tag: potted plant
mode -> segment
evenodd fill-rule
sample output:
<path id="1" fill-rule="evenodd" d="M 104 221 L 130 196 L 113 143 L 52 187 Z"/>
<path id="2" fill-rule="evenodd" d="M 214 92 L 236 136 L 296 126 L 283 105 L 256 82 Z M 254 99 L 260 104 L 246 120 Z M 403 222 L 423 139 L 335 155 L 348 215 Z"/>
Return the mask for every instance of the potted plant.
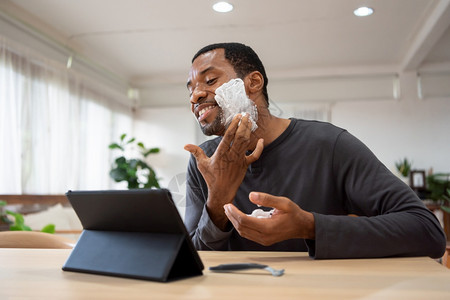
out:
<path id="1" fill-rule="evenodd" d="M 406 158 L 405 158 L 401 160 L 400 160 L 395 163 L 396 168 L 398 172 L 398 176 L 407 184 L 409 185 L 409 177 L 411 170 L 412 162 L 410 161 Z"/>
<path id="2" fill-rule="evenodd" d="M 448 240 L 450 240 L 450 173 L 437 173 L 426 176 L 427 186 L 427 198 L 435 202 L 435 203 L 442 212 L 443 214 L 443 226 Z"/>
<path id="3" fill-rule="evenodd" d="M 426 180 L 427 182 L 428 198 L 436 202 L 444 212 L 450 213 L 450 173 L 437 173 L 433 174 L 427 176 Z"/>
<path id="4" fill-rule="evenodd" d="M 121 151 L 120 155 L 115 160 L 112 168 L 110 171 L 110 176 L 114 181 L 119 182 L 126 181 L 129 189 L 144 188 L 160 188 L 159 182 L 154 169 L 146 163 L 145 159 L 151 154 L 159 153 L 160 149 L 158 148 L 146 148 L 142 142 L 136 142 L 136 138 L 132 137 L 126 140 L 127 134 L 121 134 L 119 143 L 111 143 L 109 146 L 110 149 L 116 149 Z M 129 148 L 133 148 L 130 150 L 137 150 L 137 158 L 127 158 L 125 154 Z"/>
<path id="5" fill-rule="evenodd" d="M 5 207 L 7 203 L 4 201 L 0 200 L 0 231 L 10 230 L 9 229 L 10 226 L 13 222 L 8 218 L 7 213 Z"/>
<path id="6" fill-rule="evenodd" d="M 0 200 L 0 218 L 1 230 L 22 231 L 33 231 L 30 227 L 25 224 L 24 218 L 22 214 L 5 209 L 7 203 Z M 42 228 L 41 232 L 51 233 L 55 233 L 55 224 L 48 224 Z M 10 220 L 8 217 L 8 215 L 14 218 L 14 221 Z"/>

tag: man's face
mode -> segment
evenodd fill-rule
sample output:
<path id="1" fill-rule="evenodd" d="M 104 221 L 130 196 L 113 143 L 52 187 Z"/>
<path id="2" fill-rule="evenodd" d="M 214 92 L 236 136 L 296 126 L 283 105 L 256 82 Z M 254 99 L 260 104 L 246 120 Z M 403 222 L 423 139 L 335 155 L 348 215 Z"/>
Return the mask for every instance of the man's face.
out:
<path id="1" fill-rule="evenodd" d="M 225 132 L 222 115 L 222 110 L 217 104 L 214 98 L 216 89 L 223 84 L 232 79 L 237 77 L 233 67 L 225 58 L 224 53 L 224 49 L 216 49 L 205 53 L 196 58 L 191 67 L 187 84 L 190 95 L 191 109 L 198 121 L 202 130 L 205 135 L 223 135 Z"/>

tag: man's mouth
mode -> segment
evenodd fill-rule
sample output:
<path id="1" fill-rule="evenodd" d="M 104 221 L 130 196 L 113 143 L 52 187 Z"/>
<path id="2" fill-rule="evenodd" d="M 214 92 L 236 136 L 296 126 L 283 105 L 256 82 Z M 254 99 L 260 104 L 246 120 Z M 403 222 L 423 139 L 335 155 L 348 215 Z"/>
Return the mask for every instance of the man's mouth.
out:
<path id="1" fill-rule="evenodd" d="M 198 121 L 201 122 L 205 120 L 209 115 L 212 109 L 216 108 L 218 106 L 216 105 L 209 105 L 205 107 L 204 107 L 199 110 L 198 111 Z"/>

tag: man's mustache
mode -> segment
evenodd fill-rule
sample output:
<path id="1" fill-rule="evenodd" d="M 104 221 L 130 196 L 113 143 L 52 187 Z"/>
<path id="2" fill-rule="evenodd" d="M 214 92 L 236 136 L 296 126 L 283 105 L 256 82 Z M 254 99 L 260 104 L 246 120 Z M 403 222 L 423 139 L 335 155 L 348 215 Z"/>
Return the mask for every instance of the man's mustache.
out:
<path id="1" fill-rule="evenodd" d="M 199 103 L 197 103 L 194 105 L 194 109 L 195 109 L 200 105 L 211 103 L 212 104 L 216 104 L 218 103 L 214 100 L 207 100 Z"/>

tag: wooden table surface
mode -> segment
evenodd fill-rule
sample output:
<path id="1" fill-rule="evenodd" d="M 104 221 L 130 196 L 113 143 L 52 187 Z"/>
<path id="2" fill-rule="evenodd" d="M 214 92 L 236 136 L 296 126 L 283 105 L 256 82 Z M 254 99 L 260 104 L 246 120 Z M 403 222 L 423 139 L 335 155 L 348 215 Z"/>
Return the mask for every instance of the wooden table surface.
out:
<path id="1" fill-rule="evenodd" d="M 364 259 L 344 260 L 311 260 L 306 253 L 276 252 L 199 252 L 205 266 L 204 275 L 166 283 L 61 271 L 61 267 L 72 250 L 26 249 L 0 249 L 0 299 L 227 299 L 371 299 L 450 299 L 450 271 L 430 258 L 423 257 L 409 258 Z M 207 268 L 216 264 L 246 262 L 267 264 L 274 268 L 285 268 L 285 275 L 276 278 L 263 270 L 257 270 L 229 273 L 213 273 Z"/>

